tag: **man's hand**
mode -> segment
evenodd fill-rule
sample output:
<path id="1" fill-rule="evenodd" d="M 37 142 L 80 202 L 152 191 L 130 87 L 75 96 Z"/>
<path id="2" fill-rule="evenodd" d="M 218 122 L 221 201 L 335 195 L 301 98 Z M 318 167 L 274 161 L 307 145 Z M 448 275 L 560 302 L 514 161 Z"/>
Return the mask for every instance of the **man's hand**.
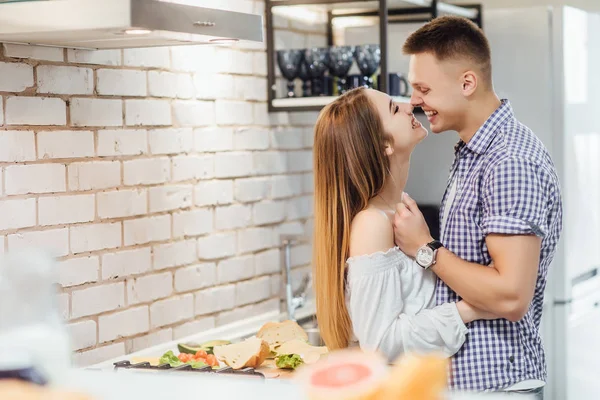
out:
<path id="1" fill-rule="evenodd" d="M 433 240 L 425 220 L 416 203 L 408 194 L 404 193 L 403 198 L 403 203 L 398 203 L 396 207 L 396 211 L 394 219 L 394 237 L 396 245 L 407 255 L 414 258 L 419 248 Z"/>

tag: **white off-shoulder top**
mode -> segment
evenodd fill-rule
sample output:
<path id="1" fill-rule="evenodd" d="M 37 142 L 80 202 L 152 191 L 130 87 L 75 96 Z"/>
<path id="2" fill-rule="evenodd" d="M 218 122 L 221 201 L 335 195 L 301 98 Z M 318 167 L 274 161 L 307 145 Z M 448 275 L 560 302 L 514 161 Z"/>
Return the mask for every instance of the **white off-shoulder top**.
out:
<path id="1" fill-rule="evenodd" d="M 349 258 L 346 263 L 346 303 L 349 313 L 355 338 L 362 349 L 379 351 L 392 361 L 405 352 L 424 352 L 439 351 L 450 357 L 456 353 L 464 343 L 468 331 L 459 314 L 455 303 L 448 303 L 435 307 L 435 294 L 436 278 L 432 271 L 425 270 L 398 248 L 394 247 L 385 252 Z"/>

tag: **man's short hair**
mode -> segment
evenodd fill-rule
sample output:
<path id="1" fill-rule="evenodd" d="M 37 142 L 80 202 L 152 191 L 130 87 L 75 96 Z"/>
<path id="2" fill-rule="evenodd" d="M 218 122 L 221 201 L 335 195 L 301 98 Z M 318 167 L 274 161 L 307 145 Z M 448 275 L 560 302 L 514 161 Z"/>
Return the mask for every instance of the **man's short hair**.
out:
<path id="1" fill-rule="evenodd" d="M 466 18 L 451 16 L 437 17 L 410 35 L 404 44 L 403 49 L 404 54 L 411 55 L 423 53 L 432 53 L 439 61 L 468 59 L 476 64 L 487 83 L 491 85 L 492 79 L 491 52 L 489 43 L 482 30 L 474 23 Z"/>

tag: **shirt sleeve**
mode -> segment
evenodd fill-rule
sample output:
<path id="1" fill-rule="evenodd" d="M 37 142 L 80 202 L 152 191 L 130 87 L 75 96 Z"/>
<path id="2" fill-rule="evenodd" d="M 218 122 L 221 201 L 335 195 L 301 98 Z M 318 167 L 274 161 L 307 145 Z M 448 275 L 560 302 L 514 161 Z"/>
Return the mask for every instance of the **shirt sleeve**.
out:
<path id="1" fill-rule="evenodd" d="M 418 294 L 414 287 L 410 295 L 420 297 L 418 300 L 412 299 L 411 304 L 414 308 L 416 301 L 421 301 L 425 307 L 418 313 L 412 315 L 405 312 L 407 294 L 402 292 L 401 273 L 402 266 L 394 265 L 394 259 L 383 260 L 377 257 L 361 257 L 348 265 L 351 270 L 347 284 L 349 293 L 348 306 L 354 334 L 362 349 L 379 351 L 392 361 L 404 352 L 441 352 L 449 357 L 456 353 L 463 345 L 468 331 L 459 314 L 455 303 L 447 303 L 434 308 L 424 309 L 430 302 L 430 298 L 433 293 L 433 285 L 429 293 Z M 405 257 L 403 262 L 413 262 L 409 258 Z"/>
<path id="2" fill-rule="evenodd" d="M 494 166 L 484 181 L 482 191 L 482 228 L 484 235 L 495 233 L 519 235 L 532 234 L 542 237 L 547 233 L 547 223 L 549 183 L 548 174 L 538 166 L 526 160 L 510 158 Z"/>

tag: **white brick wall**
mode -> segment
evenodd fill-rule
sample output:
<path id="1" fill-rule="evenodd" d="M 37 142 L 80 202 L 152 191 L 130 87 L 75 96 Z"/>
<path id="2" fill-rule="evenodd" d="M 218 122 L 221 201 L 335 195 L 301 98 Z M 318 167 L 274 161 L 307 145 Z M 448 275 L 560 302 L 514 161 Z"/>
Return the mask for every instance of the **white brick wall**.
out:
<path id="1" fill-rule="evenodd" d="M 93 93 L 94 88 L 93 73 L 92 69 L 84 68 L 56 66 L 42 66 L 37 67 L 37 77 L 38 93 L 67 94 L 75 94 L 88 95 Z"/>
<path id="2" fill-rule="evenodd" d="M 241 43 L 228 47 L 192 46 L 92 51 L 3 44 L 0 53 L 0 253 L 30 247 L 43 247 L 56 256 L 60 311 L 73 331 L 76 365 L 87 365 L 278 308 L 281 263 L 278 234 L 310 234 L 312 225 L 312 129 L 317 113 L 267 113 L 266 45 Z M 325 41 L 320 29 L 286 22 L 276 45 L 287 48 Z M 239 11 L 264 13 L 262 0 L 227 0 L 217 6 Z M 293 248 L 294 271 L 307 271 L 311 248 L 300 245 Z"/>

